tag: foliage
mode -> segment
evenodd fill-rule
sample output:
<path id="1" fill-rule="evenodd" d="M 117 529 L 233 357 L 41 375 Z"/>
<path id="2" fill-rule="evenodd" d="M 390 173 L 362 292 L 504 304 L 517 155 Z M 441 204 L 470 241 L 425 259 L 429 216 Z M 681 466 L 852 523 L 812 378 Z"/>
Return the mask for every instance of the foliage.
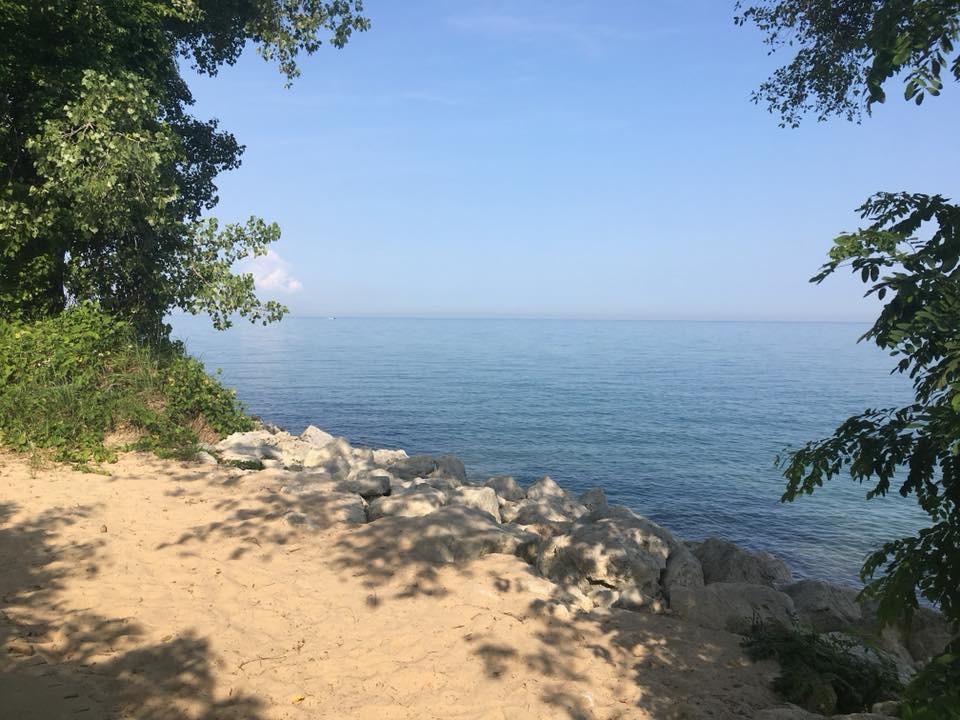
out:
<path id="1" fill-rule="evenodd" d="M 914 681 L 908 686 L 904 695 L 905 701 L 900 715 L 906 720 L 938 720 L 944 717 L 956 717 L 960 716 L 960 653 L 960 637 L 949 645 L 944 653 L 936 658 L 918 674 Z"/>
<path id="2" fill-rule="evenodd" d="M 111 460 L 114 452 L 103 443 L 110 432 L 124 431 L 138 437 L 138 447 L 157 449 L 190 446 L 198 440 L 198 433 L 224 434 L 252 428 L 252 422 L 243 412 L 234 395 L 205 373 L 201 363 L 184 355 L 181 347 L 170 343 L 163 351 L 138 342 L 129 324 L 112 318 L 92 307 L 81 306 L 33 323 L 0 322 L 0 443 L 22 451 L 49 449 L 54 459 L 75 462 Z"/>
<path id="3" fill-rule="evenodd" d="M 847 263 L 871 286 L 867 294 L 886 302 L 874 326 L 864 335 L 897 358 L 896 371 L 913 379 L 914 401 L 903 408 L 870 409 L 845 421 L 831 437 L 805 446 L 785 459 L 786 501 L 810 492 L 846 469 L 857 482 L 874 481 L 867 498 L 886 494 L 894 482 L 902 496 L 914 495 L 932 523 L 914 536 L 891 541 L 869 556 L 862 570 L 866 595 L 877 597 L 879 620 L 889 623 L 906 620 L 918 604 L 917 593 L 939 605 L 956 630 L 960 628 L 960 393 L 960 269 L 960 209 L 940 196 L 880 192 L 860 208 L 870 227 L 838 237 L 828 262 L 813 280 L 818 283 Z M 772 53 L 785 47 L 796 53 L 790 62 L 774 72 L 752 97 L 780 116 L 782 126 L 797 126 L 805 114 L 814 112 L 820 121 L 835 115 L 856 121 L 876 103 L 885 101 L 884 85 L 895 75 L 903 79 L 905 99 L 921 104 L 926 95 L 939 95 L 946 74 L 960 81 L 960 0 L 762 0 L 746 8 L 735 20 L 739 24 L 753 23 L 765 36 Z M 924 718 L 960 716 L 960 700 L 951 688 L 960 675 L 960 655 L 955 648 L 938 658 L 910 684 L 905 712 Z M 916 237 L 934 225 L 926 241 Z"/>
<path id="4" fill-rule="evenodd" d="M 778 625 L 771 626 L 755 623 L 743 644 L 749 656 L 755 660 L 776 659 L 780 667 L 780 673 L 774 682 L 774 689 L 788 701 L 800 705 L 813 712 L 827 714 L 867 712 L 873 703 L 896 698 L 901 686 L 893 662 L 870 661 L 851 651 L 851 644 L 840 639 L 802 629 L 788 628 Z"/>
<path id="5" fill-rule="evenodd" d="M 786 501 L 811 492 L 845 470 L 859 483 L 873 481 L 867 497 L 885 496 L 893 487 L 903 496 L 914 495 L 931 522 L 915 536 L 891 540 L 869 556 L 862 569 L 865 596 L 878 599 L 878 618 L 889 625 L 908 617 L 918 605 L 917 593 L 939 606 L 957 630 L 960 625 L 960 208 L 939 196 L 879 193 L 861 208 L 862 216 L 873 221 L 867 228 L 838 236 L 829 261 L 812 280 L 819 282 L 846 265 L 870 286 L 867 292 L 885 303 L 877 320 L 864 335 L 898 360 L 894 371 L 911 377 L 915 401 L 901 408 L 870 409 L 843 422 L 830 438 L 811 443 L 791 454 L 785 463 Z M 960 654 L 954 651 L 938 658 L 912 683 L 908 703 L 916 701 L 917 718 L 943 717 L 949 698 L 940 695 L 960 673 Z M 921 241 L 914 235 L 932 224 L 930 238 Z M 953 691 L 953 712 L 960 714 L 960 700 Z"/>
<path id="6" fill-rule="evenodd" d="M 926 95 L 938 96 L 943 86 L 942 75 L 945 71 L 960 81 L 960 54 L 956 51 L 960 37 L 960 0 L 764 0 L 743 9 L 743 1 L 736 4 L 743 12 L 734 19 L 739 24 L 753 23 L 764 34 L 771 53 L 785 46 L 795 53 L 791 61 L 774 72 L 753 95 L 754 102 L 766 104 L 770 111 L 781 117 L 781 124 L 796 127 L 805 114 L 815 112 L 820 121 L 834 115 L 858 121 L 865 110 L 868 114 L 873 104 L 885 101 L 884 82 L 898 74 L 904 79 L 904 96 L 920 105 Z"/>
<path id="7" fill-rule="evenodd" d="M 915 400 L 906 407 L 868 410 L 845 421 L 830 438 L 808 444 L 791 455 L 784 470 L 788 482 L 785 501 L 810 492 L 846 469 L 857 482 L 874 481 L 867 498 L 887 495 L 893 482 L 901 496 L 914 495 L 933 524 L 915 536 L 889 542 L 871 556 L 862 570 L 865 580 L 881 568 L 885 572 L 865 589 L 879 600 L 878 616 L 887 623 L 901 619 L 905 608 L 917 607 L 916 591 L 938 605 L 954 622 L 960 618 L 960 426 L 960 208 L 937 196 L 881 193 L 861 208 L 864 217 L 874 221 L 868 228 L 838 237 L 829 261 L 814 279 L 817 283 L 847 264 L 869 287 L 868 293 L 886 301 L 878 318 L 864 336 L 898 359 L 895 370 L 912 378 Z M 936 225 L 930 240 L 920 241 L 913 236 L 926 221 Z"/>
<path id="8" fill-rule="evenodd" d="M 214 75 L 222 65 L 235 62 L 246 45 L 252 42 L 263 56 L 276 62 L 289 81 L 299 73 L 296 58 L 300 52 L 315 53 L 325 34 L 334 46 L 343 47 L 353 31 L 368 28 L 360 1 L 277 0 L 104 0 L 94 3 L 77 0 L 0 0 L 0 201 L 0 319 L 33 320 L 60 312 L 71 302 L 94 301 L 110 314 L 133 323 L 141 338 L 162 341 L 168 332 L 161 319 L 170 308 L 210 313 L 217 327 L 227 327 L 234 313 L 265 322 L 280 318 L 285 308 L 256 298 L 252 276 L 231 274 L 235 260 L 265 253 L 267 245 L 279 236 L 278 228 L 253 217 L 247 224 L 221 227 L 201 217 L 217 204 L 216 174 L 239 166 L 242 147 L 213 120 L 201 122 L 187 112 L 194 99 L 179 72 L 179 60 L 189 60 L 198 72 Z"/>

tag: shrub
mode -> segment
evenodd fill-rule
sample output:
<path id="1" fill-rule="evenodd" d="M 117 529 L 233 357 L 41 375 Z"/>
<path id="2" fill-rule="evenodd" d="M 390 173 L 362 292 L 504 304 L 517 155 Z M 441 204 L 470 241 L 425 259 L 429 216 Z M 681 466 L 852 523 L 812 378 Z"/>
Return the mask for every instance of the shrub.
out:
<path id="1" fill-rule="evenodd" d="M 839 639 L 807 630 L 755 623 L 743 644 L 752 659 L 776 659 L 782 670 L 774 682 L 773 689 L 788 701 L 822 714 L 867 712 L 873 703 L 896 698 L 901 689 L 896 669 L 891 662 L 873 661 L 854 653 L 850 645 Z"/>
<path id="2" fill-rule="evenodd" d="M 33 323 L 0 322 L 0 442 L 18 451 L 48 450 L 54 459 L 79 463 L 112 459 L 114 451 L 103 443 L 110 433 L 128 431 L 141 449 L 170 450 L 193 445 L 201 436 L 220 435 L 253 427 L 233 393 L 206 374 L 201 363 L 185 355 L 182 345 L 169 343 L 158 349 L 138 343 L 131 327 L 89 306 L 81 306 Z"/>

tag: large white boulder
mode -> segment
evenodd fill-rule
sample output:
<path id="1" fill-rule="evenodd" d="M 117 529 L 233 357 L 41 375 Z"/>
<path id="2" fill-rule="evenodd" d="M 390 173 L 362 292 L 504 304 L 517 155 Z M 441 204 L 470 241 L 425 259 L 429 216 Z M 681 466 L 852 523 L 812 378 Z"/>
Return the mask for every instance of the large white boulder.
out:
<path id="1" fill-rule="evenodd" d="M 370 533 L 377 538 L 389 538 L 392 550 L 399 554 L 407 554 L 421 560 L 434 563 L 463 563 L 492 553 L 513 554 L 529 560 L 539 538 L 514 527 L 501 525 L 491 518 L 488 513 L 471 507 L 457 505 L 444 507 L 431 513 L 416 517 L 398 516 L 384 517 L 362 529 L 359 533 Z"/>
<path id="2" fill-rule="evenodd" d="M 795 618 L 795 608 L 789 596 L 768 586 L 745 583 L 729 583 L 715 582 L 699 588 L 689 587 L 673 587 L 670 593 L 670 609 L 680 617 L 703 627 L 742 633 L 748 632 L 753 623 L 778 624 L 785 627 L 791 626 Z"/>
<path id="3" fill-rule="evenodd" d="M 592 523 L 577 524 L 568 535 L 555 536 L 546 541 L 538 558 L 538 569 L 546 576 L 562 585 L 578 586 L 585 590 L 592 585 L 601 585 L 621 591 L 634 588 L 652 601 L 659 596 L 659 575 L 665 564 L 665 554 L 662 558 L 637 542 L 631 535 L 609 519 L 602 519 Z"/>
<path id="4" fill-rule="evenodd" d="M 566 493 L 553 479 L 548 476 L 544 476 L 531 484 L 526 491 L 526 497 L 531 500 L 562 500 L 566 499 Z"/>
<path id="5" fill-rule="evenodd" d="M 694 551 L 703 569 L 704 581 L 709 584 L 717 582 L 757 584 L 773 587 L 779 584 L 790 583 L 793 578 L 785 563 L 769 553 L 749 551 L 727 540 L 711 537 L 699 544 Z"/>
<path id="6" fill-rule="evenodd" d="M 447 494 L 447 505 L 460 505 L 477 509 L 487 513 L 497 522 L 501 521 L 500 509 L 496 492 L 490 487 L 463 486 L 450 490 Z"/>
<path id="7" fill-rule="evenodd" d="M 584 519 L 587 522 L 603 519 L 614 523 L 625 531 L 632 540 L 656 558 L 662 570 L 661 579 L 662 590 L 668 597 L 672 588 L 677 587 L 699 588 L 704 585 L 703 573 L 699 562 L 683 541 L 665 528 L 622 505 L 612 505 L 587 515 Z"/>
<path id="8" fill-rule="evenodd" d="M 298 439 L 302 441 L 318 447 L 322 447 L 334 440 L 334 436 L 310 424 L 300 435 Z"/>
<path id="9" fill-rule="evenodd" d="M 226 437 L 216 444 L 215 448 L 224 462 L 253 462 L 265 459 L 275 459 L 279 456 L 278 443 L 278 436 L 266 430 L 255 430 L 246 432 L 234 433 Z"/>
<path id="10" fill-rule="evenodd" d="M 417 517 L 429 514 L 441 508 L 446 502 L 446 495 L 443 491 L 427 485 L 419 485 L 399 493 L 377 498 L 368 505 L 368 517 L 371 522 L 387 516 Z"/>

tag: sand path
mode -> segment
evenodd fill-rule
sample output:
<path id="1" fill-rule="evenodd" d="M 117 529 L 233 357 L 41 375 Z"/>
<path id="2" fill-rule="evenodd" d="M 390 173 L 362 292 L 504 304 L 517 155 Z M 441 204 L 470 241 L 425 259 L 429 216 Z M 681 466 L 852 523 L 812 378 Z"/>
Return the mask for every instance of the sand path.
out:
<path id="1" fill-rule="evenodd" d="M 58 466 L 33 471 L 22 457 L 0 456 L 0 720 L 64 718 L 212 719 L 484 719 L 735 718 L 778 703 L 767 688 L 774 668 L 745 660 L 736 635 L 700 629 L 672 618 L 619 611 L 556 619 L 542 609 L 555 588 L 517 558 L 494 554 L 463 567 L 433 567 L 405 556 L 375 523 L 354 528 L 338 526 L 315 532 L 293 528 L 281 516 L 294 505 L 255 473 L 161 460 L 148 455 L 128 454 L 109 467 L 110 476 L 83 474 Z"/>

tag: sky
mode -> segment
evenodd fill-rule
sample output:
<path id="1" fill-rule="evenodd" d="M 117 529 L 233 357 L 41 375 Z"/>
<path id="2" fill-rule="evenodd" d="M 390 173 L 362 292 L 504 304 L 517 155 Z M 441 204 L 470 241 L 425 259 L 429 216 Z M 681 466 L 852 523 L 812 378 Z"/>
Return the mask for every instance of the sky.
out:
<path id="1" fill-rule="evenodd" d="M 199 118 L 217 117 L 246 147 L 242 168 L 220 176 L 219 219 L 236 222 L 254 214 L 279 223 L 284 233 L 269 255 L 250 266 L 262 296 L 282 300 L 296 315 L 689 319 L 716 320 L 863 320 L 876 316 L 876 300 L 862 300 L 863 286 L 851 276 L 835 277 L 819 286 L 809 284 L 836 235 L 861 225 L 855 208 L 878 189 L 959 195 L 960 144 L 956 137 L 960 87 L 949 86 L 918 109 L 890 87 L 889 100 L 859 126 L 838 119 L 787 130 L 749 95 L 788 55 L 769 56 L 757 31 L 733 25 L 734 1 L 704 0 L 683 3 L 447 0 L 364 0 L 373 27 L 340 50 L 327 46 L 301 63 L 302 74 L 288 90 L 277 68 L 250 51 L 214 78 L 190 77 Z"/>

